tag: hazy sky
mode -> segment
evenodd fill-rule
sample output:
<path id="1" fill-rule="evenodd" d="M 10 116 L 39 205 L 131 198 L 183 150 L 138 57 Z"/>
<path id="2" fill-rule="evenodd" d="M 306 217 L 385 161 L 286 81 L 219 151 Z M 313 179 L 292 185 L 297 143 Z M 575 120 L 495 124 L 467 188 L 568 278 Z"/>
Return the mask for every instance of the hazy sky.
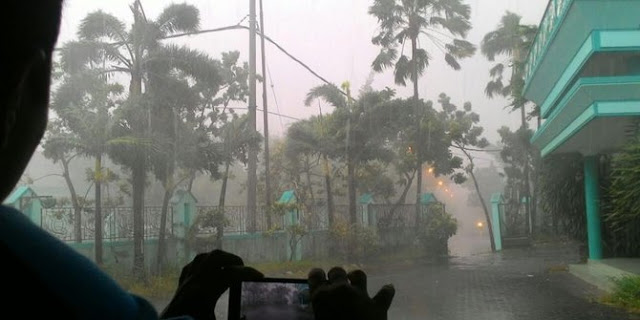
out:
<path id="1" fill-rule="evenodd" d="M 368 15 L 367 11 L 373 0 L 264 0 L 266 34 L 326 78 L 338 84 L 349 79 L 354 89 L 361 87 L 369 76 L 372 62 L 380 49 L 370 42 L 377 29 L 376 20 Z M 436 100 L 439 93 L 444 92 L 451 96 L 458 105 L 470 100 L 481 117 L 481 122 L 490 141 L 494 142 L 499 138 L 495 130 L 505 124 L 516 128 L 520 119 L 517 113 L 508 114 L 503 108 L 507 103 L 501 99 L 488 100 L 483 93 L 491 63 L 478 53 L 475 57 L 462 61 L 462 71 L 454 71 L 447 66 L 440 51 L 429 44 L 425 38 L 421 44 L 429 49 L 433 59 L 425 74 L 420 80 L 420 95 L 426 99 Z M 267 42 L 267 60 L 280 113 L 300 119 L 319 112 L 317 106 L 310 108 L 304 107 L 303 101 L 308 90 L 322 83 Z M 478 44 L 484 35 L 495 28 L 504 12 L 509 10 L 524 16 L 524 23 L 538 24 L 547 4 L 547 0 L 466 0 L 472 6 L 472 20 L 473 28 L 468 37 L 472 43 Z M 131 22 L 131 13 L 128 6 L 133 0 L 66 0 L 59 45 L 74 38 L 79 21 L 88 13 L 98 9 L 111 13 L 127 22 Z M 200 9 L 202 29 L 208 29 L 236 24 L 248 14 L 249 0 L 188 0 Z M 215 57 L 219 57 L 222 51 L 240 50 L 243 61 L 248 58 L 248 31 L 239 30 L 195 36 L 174 41 L 200 49 Z M 383 88 L 387 86 L 397 89 L 399 96 L 406 97 L 411 96 L 411 89 L 395 86 L 391 71 L 375 75 L 374 88 Z M 147 16 L 155 18 L 166 5 L 177 1 L 142 0 Z M 272 134 L 280 135 L 293 120 L 271 115 L 269 120 Z M 268 92 L 270 111 L 278 112 L 273 93 Z M 258 105 L 261 109 L 261 91 L 258 91 Z M 258 115 L 258 127 L 262 127 L 262 116 Z"/>

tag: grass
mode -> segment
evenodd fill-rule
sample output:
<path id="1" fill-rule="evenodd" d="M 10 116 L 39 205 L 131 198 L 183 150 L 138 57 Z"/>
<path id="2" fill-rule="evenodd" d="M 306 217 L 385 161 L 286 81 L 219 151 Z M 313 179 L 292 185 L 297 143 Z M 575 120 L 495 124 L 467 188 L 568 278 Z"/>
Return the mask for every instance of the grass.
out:
<path id="1" fill-rule="evenodd" d="M 107 267 L 102 268 L 124 289 L 129 292 L 153 301 L 158 300 L 167 300 L 171 298 L 175 292 L 178 284 L 180 270 L 176 268 L 169 268 L 159 275 L 149 275 L 146 281 L 137 279 L 134 278 L 129 270 L 125 270 Z"/>
<path id="2" fill-rule="evenodd" d="M 415 260 L 422 257 L 422 251 L 413 249 L 404 249 L 377 255 L 361 263 L 347 263 L 340 259 L 315 259 L 299 261 L 250 263 L 247 264 L 261 271 L 268 277 L 305 278 L 310 270 L 317 267 L 322 268 L 326 271 L 335 266 L 340 266 L 349 271 L 356 269 L 362 269 L 368 273 L 375 273 L 379 270 L 384 270 L 388 268 L 408 266 L 413 264 Z M 103 270 L 108 273 L 123 289 L 152 301 L 165 301 L 171 299 L 177 287 L 180 272 L 179 268 L 169 268 L 160 275 L 149 275 L 146 281 L 135 279 L 129 270 L 113 266 L 104 266 Z"/>
<path id="3" fill-rule="evenodd" d="M 633 313 L 640 313 L 640 276 L 625 276 L 627 277 L 618 278 L 613 280 L 615 285 L 613 291 L 602 299 L 604 303 L 624 308 Z"/>

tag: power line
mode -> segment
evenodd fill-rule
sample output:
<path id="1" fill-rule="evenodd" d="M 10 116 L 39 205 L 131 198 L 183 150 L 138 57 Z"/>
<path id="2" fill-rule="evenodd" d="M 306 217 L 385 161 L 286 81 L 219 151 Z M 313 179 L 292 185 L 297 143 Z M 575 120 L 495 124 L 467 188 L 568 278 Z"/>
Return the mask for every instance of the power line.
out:
<path id="1" fill-rule="evenodd" d="M 482 152 L 501 152 L 504 150 L 502 149 L 478 149 L 463 147 L 457 146 L 452 144 L 452 145 L 449 146 L 451 147 L 465 151 Z"/>
<path id="2" fill-rule="evenodd" d="M 267 64 L 267 73 L 269 77 L 270 85 L 273 97 L 274 97 L 274 102 L 276 106 L 276 109 L 279 115 L 281 130 L 284 130 L 284 126 L 282 121 L 282 117 L 280 114 L 279 104 L 278 101 L 276 93 L 274 87 L 274 83 L 271 74 L 270 69 Z"/>
<path id="3" fill-rule="evenodd" d="M 282 114 L 275 112 L 268 111 L 268 114 L 273 115 L 280 116 L 280 117 L 298 121 L 304 120 L 299 118 L 298 118 Z M 248 110 L 248 108 L 246 107 L 227 107 L 227 109 L 240 110 Z M 263 111 L 263 110 L 258 108 L 257 111 Z"/>

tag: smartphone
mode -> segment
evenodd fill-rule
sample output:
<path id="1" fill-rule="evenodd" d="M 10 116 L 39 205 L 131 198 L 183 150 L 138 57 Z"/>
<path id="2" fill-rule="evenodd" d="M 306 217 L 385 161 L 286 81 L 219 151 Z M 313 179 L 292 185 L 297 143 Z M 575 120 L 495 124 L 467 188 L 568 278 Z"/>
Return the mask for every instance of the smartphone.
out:
<path id="1" fill-rule="evenodd" d="M 232 285 L 230 289 L 229 299 L 228 320 L 238 320 L 242 319 L 251 320 L 269 320 L 273 319 L 290 320 L 307 320 L 314 319 L 313 313 L 311 309 L 309 287 L 306 279 L 265 278 L 257 281 L 247 282 L 242 282 Z"/>

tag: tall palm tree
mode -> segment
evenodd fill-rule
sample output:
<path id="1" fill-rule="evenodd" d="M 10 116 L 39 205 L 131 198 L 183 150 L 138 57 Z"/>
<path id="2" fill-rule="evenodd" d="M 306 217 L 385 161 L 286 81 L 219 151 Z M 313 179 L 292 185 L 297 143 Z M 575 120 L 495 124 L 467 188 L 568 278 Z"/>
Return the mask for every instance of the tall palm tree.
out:
<path id="1" fill-rule="evenodd" d="M 406 81 L 410 80 L 413 84 L 413 97 L 416 110 L 415 114 L 421 114 L 419 107 L 419 77 L 424 73 L 430 62 L 430 55 L 426 48 L 420 46 L 421 40 L 428 40 L 422 43 L 429 42 L 444 54 L 444 61 L 456 71 L 461 68 L 458 60 L 469 57 L 475 53 L 475 46 L 464 40 L 468 32 L 471 28 L 470 17 L 471 10 L 469 5 L 464 4 L 462 0 L 375 0 L 373 5 L 369 9 L 369 13 L 377 18 L 380 29 L 379 33 L 372 39 L 373 44 L 380 46 L 381 50 L 371 65 L 377 73 L 393 66 L 396 85 L 406 86 Z M 415 146 L 415 152 L 417 156 L 416 171 L 417 171 L 416 210 L 419 210 L 419 204 L 422 191 L 422 166 L 424 162 L 424 153 L 429 151 Z M 410 45 L 410 57 L 405 54 L 405 45 Z M 416 127 L 420 136 L 420 121 L 416 118 Z"/>
<path id="2" fill-rule="evenodd" d="M 307 95 L 305 102 L 305 106 L 310 106 L 312 102 L 318 99 L 323 99 L 335 107 L 346 112 L 348 117 L 346 139 L 350 139 L 351 130 L 350 126 L 351 122 L 350 106 L 352 102 L 350 96 L 343 95 L 339 89 L 334 85 L 325 84 L 312 88 Z M 334 134 L 328 132 L 327 123 L 324 118 L 319 118 L 316 127 L 321 130 L 314 130 L 321 135 L 316 138 L 325 146 L 314 146 L 325 150 L 322 155 L 323 159 L 323 169 L 325 177 L 325 186 L 327 190 L 328 214 L 330 226 L 334 221 L 334 207 L 331 183 L 329 165 L 329 159 L 331 155 L 335 156 L 336 151 L 334 143 L 327 143 L 329 136 Z M 350 224 L 356 224 L 356 214 L 355 165 L 349 149 L 349 141 L 345 141 L 344 156 L 347 165 L 348 203 L 348 208 Z M 346 82 L 341 86 L 348 91 L 348 83 Z"/>
<path id="3" fill-rule="evenodd" d="M 491 79 L 486 86 L 485 92 L 488 97 L 500 96 L 510 98 L 512 110 L 520 110 L 521 118 L 521 132 L 524 136 L 527 130 L 526 107 L 527 100 L 523 97 L 524 83 L 524 72 L 527 55 L 535 39 L 538 30 L 537 26 L 521 24 L 521 16 L 511 12 L 507 11 L 496 29 L 486 34 L 481 43 L 481 52 L 493 63 L 497 57 L 506 57 L 506 61 L 496 63 L 489 71 Z M 530 200 L 530 159 L 528 141 L 523 141 L 526 145 L 525 154 L 522 158 L 522 163 L 524 178 L 522 190 L 527 200 L 526 211 L 526 218 L 527 230 L 529 230 L 529 222 L 531 215 Z M 510 66 L 511 75 L 508 80 L 504 80 L 504 71 Z"/>
<path id="4" fill-rule="evenodd" d="M 501 18 L 501 22 L 494 31 L 487 33 L 484 37 L 481 44 L 481 52 L 490 62 L 495 62 L 497 57 L 506 57 L 506 60 L 496 63 L 490 70 L 491 79 L 486 86 L 485 92 L 488 97 L 501 96 L 511 99 L 511 107 L 515 110 L 520 109 L 521 113 L 521 126 L 526 128 L 526 114 L 525 105 L 527 101 L 523 98 L 524 80 L 524 68 L 528 53 L 537 33 L 537 26 L 521 24 L 521 16 L 507 11 L 505 15 Z M 505 84 L 504 72 L 510 66 L 511 75 Z"/>
<path id="5" fill-rule="evenodd" d="M 374 160 L 388 158 L 388 151 L 379 143 L 382 131 L 378 129 L 387 123 L 379 123 L 380 120 L 386 120 L 375 116 L 371 111 L 383 102 L 389 101 L 395 94 L 390 90 L 378 91 L 366 90 L 361 92 L 357 100 L 351 98 L 349 84 L 345 82 L 342 87 L 346 94 L 342 93 L 336 86 L 327 84 L 312 88 L 306 98 L 305 103 L 308 107 L 315 99 L 322 99 L 328 102 L 336 108 L 332 114 L 331 121 L 319 122 L 323 129 L 320 140 L 326 142 L 327 138 L 333 137 L 335 141 L 330 141 L 332 145 L 326 147 L 325 154 L 332 153 L 346 162 L 347 168 L 347 177 L 350 224 L 357 224 L 357 205 L 356 201 L 357 183 L 355 177 L 358 165 Z"/>
<path id="6" fill-rule="evenodd" d="M 119 73 L 127 75 L 129 79 L 129 92 L 128 101 L 119 111 L 121 131 L 141 139 L 150 138 L 149 116 L 151 112 L 150 107 L 141 103 L 143 91 L 143 80 L 149 76 L 148 66 L 150 62 L 163 62 L 188 74 L 211 80 L 218 78 L 217 67 L 206 56 L 187 48 L 173 45 L 162 45 L 161 39 L 179 33 L 196 31 L 199 27 L 199 11 L 194 6 L 185 4 L 170 4 L 154 21 L 148 18 L 139 0 L 130 5 L 134 20 L 132 26 L 127 29 L 124 23 L 116 17 L 102 11 L 97 11 L 89 14 L 82 20 L 78 32 L 79 41 L 75 41 L 65 45 L 62 63 L 71 68 L 77 68 L 92 62 L 105 62 L 105 73 Z M 143 209 L 144 192 L 147 169 L 147 148 L 136 147 L 127 150 L 120 159 L 123 164 L 131 168 L 132 174 L 132 186 L 134 233 L 134 274 L 143 276 L 144 258 L 142 247 L 144 234 Z"/>

